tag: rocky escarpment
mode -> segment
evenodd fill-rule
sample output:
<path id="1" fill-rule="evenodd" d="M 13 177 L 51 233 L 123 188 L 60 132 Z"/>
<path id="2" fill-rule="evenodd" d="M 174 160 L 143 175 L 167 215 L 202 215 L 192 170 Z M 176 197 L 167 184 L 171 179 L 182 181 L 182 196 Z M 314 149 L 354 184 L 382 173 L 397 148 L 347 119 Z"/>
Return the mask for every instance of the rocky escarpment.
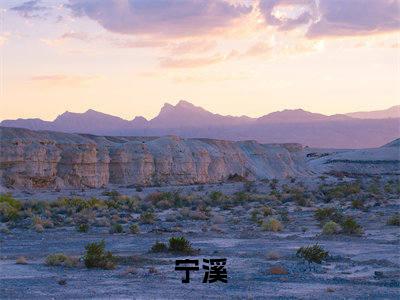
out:
<path id="1" fill-rule="evenodd" d="M 252 141 L 237 142 L 206 139 L 185 139 L 174 136 L 158 137 L 118 137 L 96 136 L 84 134 L 73 134 L 45 131 L 33 131 L 25 129 L 0 127 L 0 173 L 2 185 L 11 188 L 35 188 L 100 187 L 112 184 L 145 186 L 205 183 L 212 183 L 224 181 L 236 174 L 249 179 L 278 178 L 293 176 L 307 175 L 303 151 L 300 144 L 273 144 L 265 145 Z"/>

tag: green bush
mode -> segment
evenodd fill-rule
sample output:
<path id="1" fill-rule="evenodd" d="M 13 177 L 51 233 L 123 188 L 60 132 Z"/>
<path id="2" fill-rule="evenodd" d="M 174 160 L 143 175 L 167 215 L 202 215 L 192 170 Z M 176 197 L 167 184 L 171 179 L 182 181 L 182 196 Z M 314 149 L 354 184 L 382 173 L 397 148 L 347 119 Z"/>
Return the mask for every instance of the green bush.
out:
<path id="1" fill-rule="evenodd" d="M 129 227 L 130 233 L 135 234 L 139 234 L 140 232 L 140 230 L 139 225 L 135 224 L 131 224 Z"/>
<path id="2" fill-rule="evenodd" d="M 210 198 L 213 202 L 218 203 L 222 200 L 223 200 L 224 194 L 222 192 L 218 191 L 213 191 L 212 193 L 211 191 Z"/>
<path id="3" fill-rule="evenodd" d="M 400 213 L 397 213 L 393 215 L 388 219 L 387 224 L 393 226 L 400 226 Z"/>
<path id="4" fill-rule="evenodd" d="M 326 235 L 332 235 L 340 233 L 341 230 L 341 226 L 333 221 L 329 221 L 323 226 L 322 233 Z"/>
<path id="5" fill-rule="evenodd" d="M 77 227 L 76 228 L 78 232 L 80 232 L 85 233 L 89 231 L 89 226 L 90 228 L 89 224 L 85 223 L 84 223 L 77 225 Z"/>
<path id="6" fill-rule="evenodd" d="M 362 226 L 357 223 L 352 217 L 347 217 L 341 224 L 342 228 L 342 232 L 345 234 L 352 235 L 361 235 L 363 234 L 363 230 Z"/>
<path id="7" fill-rule="evenodd" d="M 154 224 L 155 222 L 155 216 L 153 212 L 147 211 L 148 212 L 144 212 L 141 214 L 139 219 L 141 223 L 148 224 Z"/>
<path id="8" fill-rule="evenodd" d="M 52 254 L 47 256 L 45 260 L 45 264 L 49 266 L 59 266 L 70 267 L 74 267 L 78 265 L 78 259 L 73 257 L 68 256 L 62 253 L 55 253 L 57 254 Z"/>
<path id="9" fill-rule="evenodd" d="M 21 202 L 13 198 L 11 194 L 7 193 L 8 194 L 0 194 L 0 215 L 1 221 L 5 222 L 10 221 L 14 221 L 20 218 L 20 216 L 19 211 L 20 211 L 22 207 Z"/>
<path id="10" fill-rule="evenodd" d="M 281 231 L 283 230 L 283 226 L 280 221 L 277 220 L 273 218 L 270 218 L 265 224 L 263 221 L 262 226 L 261 224 L 263 230 L 268 231 L 276 232 Z"/>
<path id="11" fill-rule="evenodd" d="M 85 246 L 86 252 L 83 258 L 86 268 L 91 268 L 112 269 L 116 267 L 116 259 L 110 251 L 105 251 L 105 241 L 103 240 L 97 243 L 96 242 L 90 243 Z"/>
<path id="12" fill-rule="evenodd" d="M 364 206 L 364 202 L 360 199 L 354 199 L 352 202 L 352 207 L 356 209 L 362 209 Z"/>
<path id="13" fill-rule="evenodd" d="M 117 223 L 116 223 L 111 226 L 113 227 L 111 227 L 109 232 L 112 234 L 117 233 L 123 233 L 123 226 L 121 224 Z"/>
<path id="14" fill-rule="evenodd" d="M 168 249 L 165 243 L 164 243 L 157 241 L 156 242 L 153 246 L 152 246 L 150 251 L 153 252 L 157 253 L 162 252 L 166 252 Z"/>
<path id="15" fill-rule="evenodd" d="M 190 242 L 184 237 L 171 237 L 169 240 L 168 252 L 169 251 L 175 253 L 193 254 L 194 250 L 192 247 Z"/>
<path id="16" fill-rule="evenodd" d="M 301 258 L 304 259 L 309 262 L 314 262 L 320 264 L 325 260 L 327 259 L 329 255 L 328 251 L 326 251 L 318 244 L 316 244 L 312 246 L 306 246 L 300 247 L 297 251 L 296 255 Z"/>
<path id="17" fill-rule="evenodd" d="M 314 216 L 317 220 L 321 222 L 321 224 L 325 224 L 326 222 L 333 221 L 337 223 L 341 223 L 343 219 L 343 214 L 335 208 L 329 207 L 327 208 L 319 208 L 315 211 Z"/>

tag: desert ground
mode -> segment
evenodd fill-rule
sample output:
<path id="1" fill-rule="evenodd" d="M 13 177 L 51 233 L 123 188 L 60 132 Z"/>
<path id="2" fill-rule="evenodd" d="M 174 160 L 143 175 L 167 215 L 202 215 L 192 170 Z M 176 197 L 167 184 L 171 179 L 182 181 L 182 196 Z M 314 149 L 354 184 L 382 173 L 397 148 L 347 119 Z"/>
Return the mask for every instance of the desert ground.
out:
<path id="1" fill-rule="evenodd" d="M 398 299 L 400 295 L 399 206 L 399 178 L 395 176 L 363 176 L 356 178 L 341 176 L 320 176 L 316 177 L 245 181 L 240 178 L 232 178 L 231 182 L 216 184 L 138 188 L 115 186 L 99 189 L 82 189 L 31 191 L 16 190 L 0 197 L 2 206 L 0 279 L 1 299 L 149 298 L 157 299 L 210 298 L 342 299 L 347 298 L 357 299 L 374 298 Z M 193 259 L 214 258 L 226 258 L 227 282 L 202 283 L 204 270 L 192 271 L 190 284 L 181 283 L 184 272 L 175 270 L 175 259 Z M 105 240 L 105 250 L 113 253 L 107 264 L 95 267 L 86 267 L 86 244 Z M 319 252 L 329 252 L 318 262 L 318 252 L 308 256 L 297 254 L 299 247 L 319 245 Z M 174 237 L 183 237 L 189 242 L 179 249 L 171 250 L 170 239 Z M 164 247 L 155 247 L 156 243 L 163 243 Z"/>

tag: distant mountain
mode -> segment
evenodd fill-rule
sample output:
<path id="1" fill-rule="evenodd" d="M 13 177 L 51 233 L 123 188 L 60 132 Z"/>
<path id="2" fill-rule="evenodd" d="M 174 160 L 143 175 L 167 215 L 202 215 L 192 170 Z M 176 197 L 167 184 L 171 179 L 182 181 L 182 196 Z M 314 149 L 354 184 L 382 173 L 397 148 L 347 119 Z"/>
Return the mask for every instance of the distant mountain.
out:
<path id="1" fill-rule="evenodd" d="M 150 120 L 139 116 L 130 121 L 114 116 L 92 110 L 81 113 L 66 112 L 60 115 L 53 121 L 45 121 L 38 119 L 3 120 L 0 125 L 6 127 L 18 127 L 36 130 L 46 130 L 104 135 L 134 135 L 145 136 L 178 135 L 183 137 L 224 139 L 233 140 L 256 140 L 262 143 L 289 143 L 294 142 L 313 147 L 332 148 L 358 148 L 377 147 L 400 137 L 400 118 L 371 118 L 351 117 L 352 114 L 330 116 L 306 111 L 299 109 L 274 112 L 258 118 L 227 116 L 216 114 L 183 100 L 175 105 L 166 103 L 156 117 Z M 380 116 L 384 113 L 380 112 L 366 112 L 364 116 Z M 397 110 L 400 107 L 395 107 L 385 111 Z M 363 113 L 354 113 L 358 115 Z"/>
<path id="2" fill-rule="evenodd" d="M 301 109 L 296 109 L 294 110 L 285 110 L 271 113 L 261 117 L 257 121 L 261 123 L 296 123 L 312 122 L 321 121 L 330 121 L 352 119 L 345 115 L 335 115 L 329 116 L 321 114 L 308 112 Z"/>
<path id="3" fill-rule="evenodd" d="M 193 127 L 201 127 L 228 126 L 248 123 L 255 120 L 248 117 L 242 117 L 224 116 L 212 113 L 200 107 L 194 105 L 187 101 L 181 100 L 174 106 L 167 103 L 163 106 L 158 116 L 150 121 L 150 127 L 155 128 L 170 128 Z"/>
<path id="4" fill-rule="evenodd" d="M 400 105 L 397 105 L 384 110 L 380 110 L 367 112 L 359 112 L 347 113 L 346 115 L 353 118 L 370 119 L 377 119 L 396 118 L 400 118 Z"/>

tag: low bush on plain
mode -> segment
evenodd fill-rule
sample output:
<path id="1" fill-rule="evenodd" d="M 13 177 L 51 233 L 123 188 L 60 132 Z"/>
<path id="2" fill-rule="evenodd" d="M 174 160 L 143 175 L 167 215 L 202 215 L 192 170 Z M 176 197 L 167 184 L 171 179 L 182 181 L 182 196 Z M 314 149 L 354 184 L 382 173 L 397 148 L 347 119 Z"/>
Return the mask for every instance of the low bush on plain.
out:
<path id="1" fill-rule="evenodd" d="M 388 219 L 387 224 L 393 226 L 400 226 L 400 213 L 397 213 L 393 215 Z"/>
<path id="2" fill-rule="evenodd" d="M 309 246 L 305 246 L 301 247 L 297 250 L 296 255 L 297 256 L 309 262 L 310 263 L 314 262 L 320 264 L 328 258 L 329 254 L 329 252 L 324 250 L 319 244 L 314 244 L 316 245 Z"/>
<path id="3" fill-rule="evenodd" d="M 49 266 L 57 266 L 72 267 L 76 267 L 78 264 L 78 259 L 64 254 L 62 253 L 55 253 L 57 254 L 52 254 L 47 256 L 45 260 L 45 264 Z"/>
<path id="4" fill-rule="evenodd" d="M 113 255 L 111 251 L 105 251 L 105 241 L 96 242 L 90 243 L 85 246 L 86 252 L 83 258 L 86 268 L 91 268 L 112 269 L 116 267 L 116 259 Z"/>

